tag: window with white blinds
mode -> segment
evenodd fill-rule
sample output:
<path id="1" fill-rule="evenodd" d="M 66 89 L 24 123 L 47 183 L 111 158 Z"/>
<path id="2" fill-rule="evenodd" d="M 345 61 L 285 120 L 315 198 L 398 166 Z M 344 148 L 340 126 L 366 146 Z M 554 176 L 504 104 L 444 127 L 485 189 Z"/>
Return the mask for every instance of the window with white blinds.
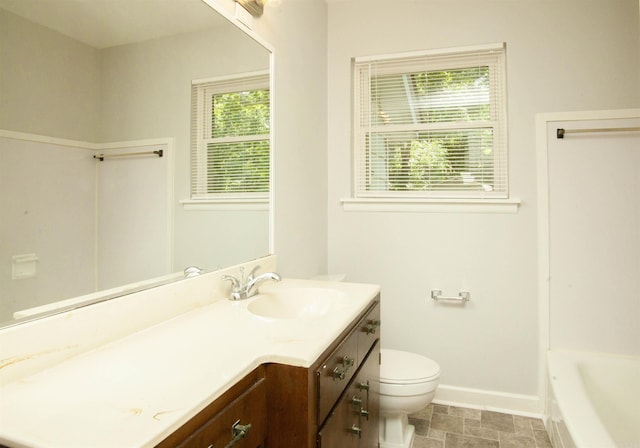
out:
<path id="1" fill-rule="evenodd" d="M 203 81 L 193 81 L 192 86 L 191 137 L 191 200 L 229 200 L 268 199 L 270 172 L 270 107 L 269 74 L 260 72 L 226 78 Z"/>
<path id="2" fill-rule="evenodd" d="M 355 196 L 361 198 L 508 198 L 505 78 L 505 55 L 504 44 L 477 47 L 355 59 L 354 126 Z"/>

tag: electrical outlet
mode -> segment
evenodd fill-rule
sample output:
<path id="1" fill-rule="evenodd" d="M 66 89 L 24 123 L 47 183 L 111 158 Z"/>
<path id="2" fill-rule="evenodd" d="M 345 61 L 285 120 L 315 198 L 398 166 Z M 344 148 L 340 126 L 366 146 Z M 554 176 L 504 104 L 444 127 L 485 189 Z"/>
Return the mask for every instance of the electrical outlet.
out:
<path id="1" fill-rule="evenodd" d="M 21 255 L 16 255 L 12 257 L 12 280 L 19 280 L 24 279 L 31 278 L 35 277 L 37 272 L 36 263 L 38 261 L 38 257 L 34 254 L 23 254 Z"/>

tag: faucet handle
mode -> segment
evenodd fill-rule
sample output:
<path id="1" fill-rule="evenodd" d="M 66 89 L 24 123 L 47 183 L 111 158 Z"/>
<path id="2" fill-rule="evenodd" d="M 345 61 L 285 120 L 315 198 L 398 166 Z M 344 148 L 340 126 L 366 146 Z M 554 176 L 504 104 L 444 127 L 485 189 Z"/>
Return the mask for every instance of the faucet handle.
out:
<path id="1" fill-rule="evenodd" d="M 254 279 L 257 272 L 261 267 L 260 265 L 256 265 L 250 272 L 247 278 L 247 282 L 248 282 Z"/>
<path id="2" fill-rule="evenodd" d="M 185 278 L 191 278 L 200 275 L 203 271 L 202 269 L 196 266 L 189 266 L 184 270 L 184 274 Z"/>
<path id="3" fill-rule="evenodd" d="M 223 275 L 222 278 L 223 281 L 230 281 L 232 284 L 234 291 L 236 291 L 240 289 L 240 282 L 236 277 L 229 275 Z"/>

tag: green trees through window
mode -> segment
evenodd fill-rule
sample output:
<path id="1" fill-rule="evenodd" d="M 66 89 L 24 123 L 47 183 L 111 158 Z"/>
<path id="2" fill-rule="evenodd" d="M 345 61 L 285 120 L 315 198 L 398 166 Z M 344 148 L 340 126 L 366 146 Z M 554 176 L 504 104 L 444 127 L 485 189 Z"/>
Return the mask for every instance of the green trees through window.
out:
<path id="1" fill-rule="evenodd" d="M 427 190 L 461 183 L 471 188 L 479 183 L 490 187 L 492 180 L 492 146 L 491 129 L 477 129 L 441 130 L 425 131 L 416 126 L 409 132 L 390 132 L 382 128 L 374 141 L 383 143 L 386 160 L 384 188 L 390 191 L 415 190 Z M 379 111 L 377 117 L 380 125 L 410 125 L 455 123 L 457 127 L 466 122 L 480 122 L 490 120 L 489 89 L 488 85 L 489 69 L 486 65 L 445 71 L 433 71 L 377 76 L 371 78 L 373 109 Z M 401 99 L 394 97 L 398 92 L 393 85 L 402 85 Z M 373 183 L 381 186 L 380 179 L 372 178 Z M 370 153 L 379 152 L 379 148 L 370 148 Z"/>
<path id="2" fill-rule="evenodd" d="M 482 60 L 483 55 L 468 54 L 453 57 L 439 55 L 434 57 L 393 58 L 356 63 L 357 93 L 356 103 L 358 129 L 356 139 L 357 165 L 356 194 L 374 196 L 378 193 L 407 192 L 421 193 L 426 196 L 454 196 L 465 197 L 497 193 L 503 196 L 506 192 L 506 163 L 506 147 L 503 134 L 504 126 L 503 78 L 501 60 L 495 58 L 495 53 L 491 51 L 487 62 Z"/>
<path id="3" fill-rule="evenodd" d="M 250 74 L 192 83 L 191 158 L 191 198 L 195 200 L 231 201 L 240 200 L 267 200 L 270 187 L 270 97 L 268 73 L 248 73 Z"/>
<path id="4" fill-rule="evenodd" d="M 269 170 L 270 148 L 269 134 L 270 128 L 269 91 L 265 89 L 219 94 L 212 97 L 211 124 L 211 142 L 207 143 L 207 158 L 210 162 L 207 171 L 209 193 L 238 192 L 269 192 Z"/>

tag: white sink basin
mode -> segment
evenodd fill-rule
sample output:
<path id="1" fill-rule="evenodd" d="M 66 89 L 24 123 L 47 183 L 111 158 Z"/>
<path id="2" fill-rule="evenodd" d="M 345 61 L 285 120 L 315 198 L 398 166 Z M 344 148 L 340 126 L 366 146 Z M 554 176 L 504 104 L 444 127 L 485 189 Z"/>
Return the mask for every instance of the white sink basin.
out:
<path id="1" fill-rule="evenodd" d="M 347 303 L 347 295 L 340 291 L 328 288 L 303 287 L 299 288 L 277 288 L 271 291 L 258 294 L 247 307 L 248 311 L 256 315 L 269 318 L 280 319 L 307 318 L 319 317 L 343 309 Z"/>

